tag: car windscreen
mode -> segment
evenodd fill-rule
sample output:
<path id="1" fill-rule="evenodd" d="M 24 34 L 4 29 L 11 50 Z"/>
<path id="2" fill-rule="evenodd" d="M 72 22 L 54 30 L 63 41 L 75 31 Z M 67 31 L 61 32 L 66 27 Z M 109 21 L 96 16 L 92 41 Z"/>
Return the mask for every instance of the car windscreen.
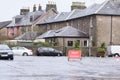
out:
<path id="1" fill-rule="evenodd" d="M 49 51 L 54 51 L 54 49 L 53 48 L 49 48 Z"/>
<path id="2" fill-rule="evenodd" d="M 0 45 L 0 50 L 10 50 L 10 48 L 8 46 L 4 45 Z"/>

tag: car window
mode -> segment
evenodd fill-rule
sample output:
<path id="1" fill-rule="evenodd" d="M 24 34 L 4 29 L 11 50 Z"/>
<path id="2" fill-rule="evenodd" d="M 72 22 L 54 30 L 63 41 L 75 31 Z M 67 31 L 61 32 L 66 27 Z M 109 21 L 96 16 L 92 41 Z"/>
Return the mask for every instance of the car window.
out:
<path id="1" fill-rule="evenodd" d="M 24 50 L 24 47 L 19 47 L 19 50 Z"/>
<path id="2" fill-rule="evenodd" d="M 4 45 L 0 45 L 0 50 L 10 50 L 10 48 L 8 46 Z"/>
<path id="3" fill-rule="evenodd" d="M 41 50 L 48 51 L 48 48 L 41 48 L 43 49 Z"/>
<path id="4" fill-rule="evenodd" d="M 49 48 L 49 51 L 54 51 L 54 49 L 53 48 Z"/>
<path id="5" fill-rule="evenodd" d="M 17 47 L 12 47 L 12 50 L 17 50 Z"/>

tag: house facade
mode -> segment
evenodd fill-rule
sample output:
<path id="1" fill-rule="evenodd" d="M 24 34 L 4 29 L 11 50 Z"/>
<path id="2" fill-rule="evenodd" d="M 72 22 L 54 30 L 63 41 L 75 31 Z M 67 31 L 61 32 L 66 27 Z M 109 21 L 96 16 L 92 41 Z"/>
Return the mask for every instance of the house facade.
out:
<path id="1" fill-rule="evenodd" d="M 89 42 L 91 47 L 98 47 L 103 43 L 105 43 L 107 45 L 116 44 L 120 44 L 120 36 L 119 32 L 120 26 L 120 8 L 119 4 L 120 4 L 119 0 L 108 0 L 110 1 L 106 1 L 101 4 L 94 4 L 91 6 L 85 9 L 81 10 L 74 10 L 68 13 L 64 13 L 58 14 L 56 16 L 46 19 L 45 22 L 44 22 L 37 24 L 42 31 L 39 32 L 41 33 L 50 30 L 54 30 L 62 27 L 68 25 L 66 26 L 71 26 L 76 28 L 87 33 L 89 36 Z"/>
<path id="2" fill-rule="evenodd" d="M 2 41 L 8 39 L 7 35 L 8 37 L 7 33 L 7 29 L 6 26 L 10 24 L 12 22 L 10 21 L 3 21 L 5 22 L 0 22 L 0 41 Z"/>
<path id="3" fill-rule="evenodd" d="M 71 26 L 63 26 L 65 27 L 55 30 L 50 30 L 37 37 L 36 39 L 45 39 L 46 42 L 52 43 L 52 45 L 60 50 L 64 51 L 64 53 L 67 53 L 67 49 L 71 49 L 71 48 L 75 47 L 76 41 L 79 42 L 77 44 L 81 47 L 88 47 L 89 43 L 88 45 L 89 41 L 89 37 L 87 33 L 86 35 L 86 33 L 75 28 Z"/>
<path id="4" fill-rule="evenodd" d="M 11 34 L 8 34 L 9 39 L 14 39 L 14 38 L 19 36 L 27 32 L 31 32 L 29 31 L 34 32 L 36 32 L 38 29 L 35 24 L 38 22 L 40 22 L 49 17 L 54 15 L 58 13 L 55 9 L 51 7 L 48 11 L 43 10 L 40 8 L 40 4 L 37 11 L 36 8 L 36 7 L 34 4 L 33 11 L 34 12 L 30 12 L 29 8 L 24 8 L 20 10 L 20 15 L 18 15 L 14 17 L 13 18 L 11 23 L 7 26 L 8 32 L 9 33 Z"/>

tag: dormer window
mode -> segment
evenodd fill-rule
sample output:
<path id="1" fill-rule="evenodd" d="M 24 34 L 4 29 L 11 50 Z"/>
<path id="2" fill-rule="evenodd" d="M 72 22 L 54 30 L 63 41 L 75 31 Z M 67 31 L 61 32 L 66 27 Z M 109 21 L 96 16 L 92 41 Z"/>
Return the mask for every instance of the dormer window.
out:
<path id="1" fill-rule="evenodd" d="M 32 22 L 34 20 L 32 15 L 31 17 L 30 15 L 30 22 Z"/>
<path id="2" fill-rule="evenodd" d="M 20 22 L 21 18 L 15 18 L 15 23 L 16 23 Z"/>

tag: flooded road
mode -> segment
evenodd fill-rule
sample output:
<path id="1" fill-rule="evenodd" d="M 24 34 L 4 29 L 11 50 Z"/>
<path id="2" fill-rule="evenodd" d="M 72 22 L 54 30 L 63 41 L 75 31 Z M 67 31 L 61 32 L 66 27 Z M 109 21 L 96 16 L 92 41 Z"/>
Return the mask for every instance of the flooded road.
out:
<path id="1" fill-rule="evenodd" d="M 120 59 L 110 58 L 98 58 L 90 57 L 92 58 L 84 57 L 80 60 L 76 60 L 72 59 L 73 60 L 68 61 L 67 57 L 46 57 L 28 56 L 25 57 L 21 56 L 15 56 L 15 58 L 13 61 L 7 60 L 0 60 L 0 80 L 120 80 Z"/>

